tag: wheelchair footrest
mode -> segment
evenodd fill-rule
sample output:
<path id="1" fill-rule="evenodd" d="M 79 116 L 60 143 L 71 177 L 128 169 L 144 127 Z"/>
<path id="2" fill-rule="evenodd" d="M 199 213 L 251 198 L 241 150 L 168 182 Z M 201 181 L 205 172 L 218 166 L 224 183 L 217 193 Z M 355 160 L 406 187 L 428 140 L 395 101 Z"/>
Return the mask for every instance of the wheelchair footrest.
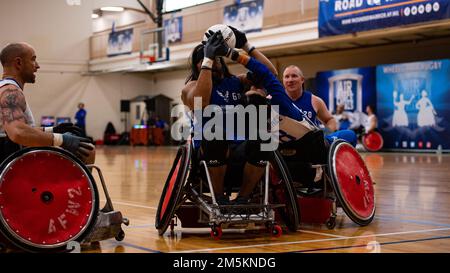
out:
<path id="1" fill-rule="evenodd" d="M 100 210 L 97 221 L 92 231 L 83 241 L 83 243 L 97 242 L 100 241 L 112 238 L 115 238 L 120 241 L 123 239 L 124 235 L 121 225 L 124 224 L 128 225 L 128 220 L 123 217 L 120 211 L 101 212 Z"/>
<path id="2" fill-rule="evenodd" d="M 314 188 L 308 187 L 310 188 L 296 188 L 296 191 L 298 195 L 303 196 L 310 197 L 320 194 L 324 195 L 323 194 L 323 189 L 319 188 Z"/>

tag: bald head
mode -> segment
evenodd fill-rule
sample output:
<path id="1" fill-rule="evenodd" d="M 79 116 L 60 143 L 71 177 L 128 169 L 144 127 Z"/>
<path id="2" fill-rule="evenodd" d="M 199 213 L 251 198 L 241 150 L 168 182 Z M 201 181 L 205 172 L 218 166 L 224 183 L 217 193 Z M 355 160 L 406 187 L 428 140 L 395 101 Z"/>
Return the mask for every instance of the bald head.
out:
<path id="1" fill-rule="evenodd" d="M 25 83 L 35 83 L 35 74 L 40 67 L 36 60 L 36 54 L 34 48 L 30 45 L 26 43 L 11 43 L 6 46 L 1 50 L 0 55 L 0 60 L 3 67 L 3 78 L 7 78 L 6 77 L 15 79 L 20 84 L 22 88 Z"/>
<path id="2" fill-rule="evenodd" d="M 291 66 L 286 67 L 284 71 L 283 72 L 283 84 L 286 91 L 288 95 L 291 99 L 295 100 L 301 96 L 303 91 L 303 87 L 304 79 L 303 73 L 300 68 L 294 65 L 289 65 Z"/>
<path id="3" fill-rule="evenodd" d="M 290 65 L 285 68 L 284 72 L 288 71 L 297 73 L 298 76 L 303 77 L 304 77 L 302 70 L 297 66 L 295 65 Z"/>
<path id="4" fill-rule="evenodd" d="M 31 46 L 25 43 L 11 43 L 4 47 L 0 53 L 0 60 L 3 67 L 6 67 L 12 65 L 12 64 L 17 57 L 24 58 L 30 50 Z"/>

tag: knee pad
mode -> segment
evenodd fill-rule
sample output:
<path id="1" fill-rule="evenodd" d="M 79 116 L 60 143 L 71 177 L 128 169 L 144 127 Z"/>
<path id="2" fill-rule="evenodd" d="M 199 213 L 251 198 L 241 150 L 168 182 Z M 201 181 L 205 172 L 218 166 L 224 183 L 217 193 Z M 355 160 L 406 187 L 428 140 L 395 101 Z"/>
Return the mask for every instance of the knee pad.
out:
<path id="1" fill-rule="evenodd" d="M 217 141 L 202 141 L 201 146 L 201 158 L 206 161 L 206 164 L 211 167 L 218 167 L 223 166 L 227 164 L 228 154 L 228 143 L 225 141 L 219 141 L 215 140 Z"/>
<path id="2" fill-rule="evenodd" d="M 271 160 L 273 156 L 273 151 L 261 151 L 261 142 L 259 141 L 248 141 L 246 142 L 245 151 L 246 161 L 250 164 L 259 167 L 264 167 L 266 166 L 266 162 Z"/>

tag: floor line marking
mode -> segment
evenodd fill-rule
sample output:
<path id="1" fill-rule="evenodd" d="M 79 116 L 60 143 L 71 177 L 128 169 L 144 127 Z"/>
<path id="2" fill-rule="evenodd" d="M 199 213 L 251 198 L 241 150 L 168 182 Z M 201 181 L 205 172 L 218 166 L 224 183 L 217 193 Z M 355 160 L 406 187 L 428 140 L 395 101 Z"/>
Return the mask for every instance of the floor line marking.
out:
<path id="1" fill-rule="evenodd" d="M 413 231 L 397 232 L 380 234 L 376 234 L 356 236 L 337 238 L 321 239 L 301 241 L 297 241 L 277 243 L 261 244 L 241 246 L 225 247 L 217 248 L 197 249 L 193 250 L 175 251 L 172 252 L 176 253 L 202 252 L 223 250 L 242 249 L 256 247 L 278 246 L 285 245 L 301 244 L 310 243 L 320 242 L 333 241 L 349 239 L 354 239 L 370 237 L 384 237 L 388 236 L 408 234 L 421 233 L 433 232 L 438 231 L 446 231 L 450 230 L 450 228 L 442 228 L 438 229 L 417 230 Z"/>
<path id="2" fill-rule="evenodd" d="M 392 221 L 396 221 L 401 222 L 410 223 L 422 225 L 438 226 L 443 227 L 450 227 L 450 224 L 438 223 L 430 221 L 424 220 L 405 219 L 397 217 L 387 216 L 375 216 L 375 219 L 384 220 L 388 221 L 388 220 Z"/>
<path id="3" fill-rule="evenodd" d="M 390 245 L 395 244 L 410 243 L 428 241 L 435 240 L 450 239 L 450 236 L 437 236 L 439 237 L 433 237 L 420 239 L 402 240 L 398 241 L 384 242 L 378 244 L 380 245 Z M 325 248 L 309 249 L 305 250 L 295 251 L 295 253 L 313 252 L 327 250 L 333 250 L 351 248 L 355 248 L 368 247 L 368 245 L 357 245 L 353 246 L 344 246 Z"/>
<path id="4" fill-rule="evenodd" d="M 157 208 L 155 207 L 141 205 L 124 202 L 118 201 L 113 201 L 113 204 L 123 205 L 127 206 L 143 208 L 157 210 Z M 99 200 L 102 202 L 106 202 L 106 200 Z"/>
<path id="5" fill-rule="evenodd" d="M 122 241 L 120 242 L 113 241 L 111 240 L 112 241 L 107 242 L 111 244 L 111 246 L 116 247 L 121 246 L 125 246 L 141 250 L 151 253 L 161 253 L 161 251 L 156 250 L 141 246 L 135 244 Z"/>
<path id="6" fill-rule="evenodd" d="M 339 235 L 326 233 L 319 232 L 307 230 L 305 230 L 299 229 L 301 230 L 297 230 L 304 233 L 308 233 L 313 234 L 326 236 L 330 237 L 341 238 L 345 238 L 346 236 Z"/>

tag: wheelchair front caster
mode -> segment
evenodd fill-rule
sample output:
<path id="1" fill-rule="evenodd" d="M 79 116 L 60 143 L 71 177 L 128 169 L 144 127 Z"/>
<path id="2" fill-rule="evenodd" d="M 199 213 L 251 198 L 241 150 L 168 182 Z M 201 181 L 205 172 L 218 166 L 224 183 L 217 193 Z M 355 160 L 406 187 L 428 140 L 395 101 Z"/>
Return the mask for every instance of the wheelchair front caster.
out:
<path id="1" fill-rule="evenodd" d="M 274 225 L 271 229 L 271 235 L 276 238 L 277 238 L 281 237 L 282 233 L 282 228 L 278 225 Z"/>
<path id="2" fill-rule="evenodd" d="M 172 235 L 174 231 L 175 221 L 172 219 L 170 223 L 170 231 Z"/>
<path id="3" fill-rule="evenodd" d="M 116 240 L 119 241 L 123 241 L 123 240 L 125 237 L 125 233 L 122 229 L 115 237 Z"/>
<path id="4" fill-rule="evenodd" d="M 222 231 L 221 227 L 212 227 L 211 230 L 211 236 L 216 240 L 220 240 L 222 235 Z"/>
<path id="5" fill-rule="evenodd" d="M 333 217 L 329 219 L 328 220 L 326 223 L 327 228 L 330 229 L 330 230 L 335 228 L 336 224 L 336 218 Z"/>

